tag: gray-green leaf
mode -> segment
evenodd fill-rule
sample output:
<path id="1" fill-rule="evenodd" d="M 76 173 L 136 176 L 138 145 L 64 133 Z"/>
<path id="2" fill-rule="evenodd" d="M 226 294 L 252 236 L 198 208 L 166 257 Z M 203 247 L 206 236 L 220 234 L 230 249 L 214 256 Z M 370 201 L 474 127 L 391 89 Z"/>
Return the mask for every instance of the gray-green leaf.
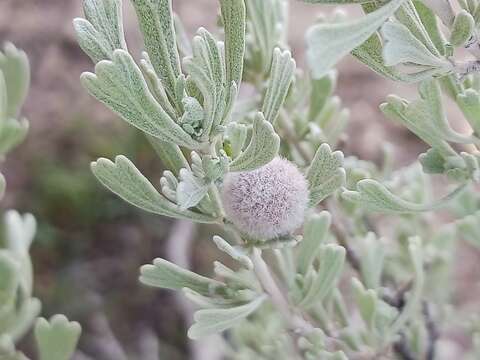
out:
<path id="1" fill-rule="evenodd" d="M 188 336 L 192 339 L 197 339 L 209 335 L 224 331 L 236 325 L 255 311 L 257 310 L 266 298 L 266 296 L 261 296 L 251 302 L 240 306 L 224 309 L 206 309 L 197 311 L 194 316 L 195 324 L 188 330 Z"/>
<path id="2" fill-rule="evenodd" d="M 251 139 L 250 143 L 242 153 L 230 163 L 230 171 L 249 171 L 260 167 L 270 162 L 278 153 L 280 142 L 280 138 L 275 132 L 272 125 L 267 121 L 265 119 L 262 113 L 257 113 L 254 120 Z"/>
<path id="3" fill-rule="evenodd" d="M 125 121 L 146 133 L 157 138 L 191 148 L 199 148 L 200 144 L 184 131 L 161 107 L 150 92 L 139 68 L 135 63 L 132 57 L 124 50 L 115 50 L 111 61 L 105 60 L 98 63 L 95 68 L 95 73 L 83 73 L 81 77 L 82 84 L 89 92 L 93 96 L 106 105 L 113 111 L 120 115 Z"/>
<path id="4" fill-rule="evenodd" d="M 35 328 L 35 336 L 39 352 L 40 360 L 69 360 L 74 353 L 81 331 L 80 325 L 76 322 L 69 322 L 65 316 L 61 315 L 55 315 L 48 321 L 43 318 L 38 319 Z"/>
<path id="5" fill-rule="evenodd" d="M 405 0 L 392 0 L 379 9 L 357 20 L 337 23 L 326 23 L 313 26 L 307 33 L 308 50 L 307 55 L 310 67 L 315 77 L 319 78 L 323 76 L 343 57 L 366 41 L 371 35 L 375 33 L 390 16 L 392 16 Z"/>
<path id="6" fill-rule="evenodd" d="M 189 219 L 193 221 L 204 223 L 211 223 L 216 221 L 213 217 L 187 210 L 181 210 L 179 206 L 169 201 L 161 195 L 145 177 L 141 173 L 130 160 L 123 156 L 116 156 L 115 163 L 103 157 L 92 163 L 91 167 L 94 174 L 100 181 L 106 187 L 126 201 L 146 211 L 162 215 L 176 218 Z"/>
<path id="7" fill-rule="evenodd" d="M 310 205 L 314 206 L 323 200 L 345 184 L 346 178 L 346 174 L 343 165 L 343 161 L 344 157 L 342 152 L 338 151 L 332 152 L 330 146 L 324 142 L 318 149 L 311 164 L 311 165 L 306 174 L 310 189 Z"/>
<path id="8" fill-rule="evenodd" d="M 175 290 L 180 290 L 184 288 L 188 288 L 203 295 L 210 295 L 215 288 L 222 287 L 224 284 L 220 282 L 197 274 L 188 270 L 182 268 L 166 260 L 158 258 L 153 261 L 153 264 L 143 265 L 140 270 L 141 275 L 139 280 L 144 284 L 149 286 Z"/>

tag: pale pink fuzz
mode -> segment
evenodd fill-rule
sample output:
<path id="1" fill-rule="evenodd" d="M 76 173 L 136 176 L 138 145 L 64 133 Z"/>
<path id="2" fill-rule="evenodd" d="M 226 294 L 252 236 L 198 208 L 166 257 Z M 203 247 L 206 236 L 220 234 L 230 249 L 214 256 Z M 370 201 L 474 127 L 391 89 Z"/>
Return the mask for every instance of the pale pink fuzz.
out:
<path id="1" fill-rule="evenodd" d="M 222 191 L 222 198 L 227 217 L 232 222 L 243 232 L 257 239 L 266 240 L 290 233 L 299 227 L 303 222 L 309 198 L 307 180 L 295 165 L 285 159 L 275 158 L 270 163 L 254 171 L 228 173 L 224 180 Z"/>

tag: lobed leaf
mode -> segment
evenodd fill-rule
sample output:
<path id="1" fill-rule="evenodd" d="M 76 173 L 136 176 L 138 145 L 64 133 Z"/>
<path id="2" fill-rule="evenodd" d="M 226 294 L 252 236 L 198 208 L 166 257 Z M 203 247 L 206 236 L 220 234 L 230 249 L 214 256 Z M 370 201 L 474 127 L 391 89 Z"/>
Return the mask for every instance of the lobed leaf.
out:
<path id="1" fill-rule="evenodd" d="M 309 308 L 321 301 L 328 295 L 335 285 L 341 274 L 345 260 L 345 250 L 343 247 L 333 244 L 327 244 L 321 250 L 319 256 L 320 265 L 318 271 L 314 273 L 312 281 L 303 299 L 300 301 L 299 306 L 305 308 Z"/>
<path id="2" fill-rule="evenodd" d="M 331 217 L 330 213 L 326 211 L 323 211 L 319 214 L 313 214 L 308 217 L 305 223 L 304 228 L 303 240 L 298 244 L 298 254 L 296 259 L 297 265 L 297 271 L 302 274 L 306 274 L 320 250 L 322 245 L 326 240 L 331 222 Z"/>
<path id="3" fill-rule="evenodd" d="M 243 67 L 245 47 L 245 38 L 246 10 L 244 0 L 220 0 L 221 11 L 225 33 L 225 52 L 226 76 L 227 84 L 234 82 L 238 91 L 240 87 L 243 71 Z"/>
<path id="4" fill-rule="evenodd" d="M 214 288 L 223 286 L 224 284 L 220 282 L 197 274 L 188 270 L 182 268 L 166 260 L 158 258 L 153 261 L 153 264 L 143 265 L 140 270 L 141 275 L 139 279 L 141 283 L 149 286 L 175 290 L 180 290 L 184 288 L 187 288 L 206 296 L 211 294 Z"/>
<path id="5" fill-rule="evenodd" d="M 175 83 L 181 72 L 180 62 L 176 39 L 171 0 L 132 0 L 144 38 L 145 47 L 150 58 L 153 66 L 163 85 L 168 96 L 171 101 L 175 98 Z"/>
<path id="6" fill-rule="evenodd" d="M 464 189 L 465 185 L 462 185 L 452 192 L 433 204 L 419 204 L 410 202 L 402 199 L 395 195 L 382 184 L 372 179 L 365 179 L 357 182 L 357 191 L 344 191 L 341 196 L 350 201 L 357 203 L 367 210 L 375 212 L 392 213 L 412 213 L 430 211 L 443 206 L 449 201 L 460 193 Z"/>
<path id="7" fill-rule="evenodd" d="M 294 78 L 294 74 L 296 66 L 295 60 L 294 62 L 289 51 L 282 51 L 278 48 L 275 48 L 273 52 L 273 56 L 268 87 L 266 92 L 262 109 L 262 113 L 264 114 L 266 120 L 273 124 L 275 121 L 286 98 L 290 85 Z"/>
<path id="8" fill-rule="evenodd" d="M 406 0 L 392 0 L 377 10 L 359 19 L 352 21 L 347 21 L 336 23 L 327 23 L 315 25 L 306 34 L 308 47 L 307 56 L 309 64 L 315 78 L 319 78 L 323 76 L 343 57 L 362 44 L 370 38 L 382 25 Z"/>
<path id="9" fill-rule="evenodd" d="M 5 102 L 4 106 L 0 105 L 0 120 L 4 120 L 10 118 L 16 118 L 25 100 L 30 84 L 30 65 L 25 52 L 16 48 L 13 44 L 7 42 L 4 47 L 3 52 L 0 51 L 0 74 L 3 73 L 4 84 L 5 89 L 0 89 L 1 95 Z"/>
<path id="10" fill-rule="evenodd" d="M 73 19 L 73 23 L 79 45 L 86 54 L 91 58 L 94 63 L 104 60 L 112 59 L 113 54 L 115 50 L 120 49 L 127 51 L 127 47 L 124 35 L 122 13 L 122 4 L 121 0 L 83 0 L 83 6 L 86 19 L 80 18 Z"/>
<path id="11" fill-rule="evenodd" d="M 191 326 L 188 332 L 189 339 L 198 339 L 202 337 L 221 332 L 235 326 L 259 308 L 267 297 L 266 294 L 246 304 L 236 307 L 216 309 L 205 309 L 197 311 L 194 316 L 195 324 Z"/>
<path id="12" fill-rule="evenodd" d="M 95 68 L 95 73 L 82 73 L 81 82 L 90 94 L 106 105 L 113 111 L 120 115 L 125 121 L 152 136 L 157 138 L 191 148 L 200 148 L 200 143 L 190 137 L 160 106 L 150 92 L 140 70 L 130 55 L 125 50 L 115 50 L 111 61 L 104 60 L 98 63 Z"/>
<path id="13" fill-rule="evenodd" d="M 272 125 L 267 121 L 265 119 L 262 113 L 257 113 L 255 116 L 253 126 L 251 139 L 249 144 L 245 150 L 236 158 L 230 163 L 230 171 L 250 171 L 260 167 L 270 162 L 278 153 L 280 142 L 280 138 L 275 132 Z"/>
<path id="14" fill-rule="evenodd" d="M 39 353 L 39 360 L 69 360 L 73 354 L 76 348 L 81 332 L 81 326 L 76 322 L 69 322 L 65 316 L 61 315 L 55 315 L 48 321 L 43 318 L 38 319 L 35 326 L 35 337 Z"/>
<path id="15" fill-rule="evenodd" d="M 177 205 L 169 201 L 159 193 L 153 186 L 141 173 L 130 160 L 123 156 L 117 156 L 114 163 L 107 159 L 101 158 L 92 163 L 91 167 L 94 174 L 100 181 L 103 185 L 126 201 L 146 211 L 157 214 L 176 218 L 187 219 L 202 223 L 211 223 L 215 222 L 215 218 L 202 214 L 187 210 L 183 210 Z"/>
<path id="16" fill-rule="evenodd" d="M 309 183 L 310 191 L 310 205 L 314 206 L 323 200 L 345 184 L 346 178 L 346 174 L 343 168 L 343 153 L 339 151 L 332 152 L 330 146 L 324 142 L 318 149 L 307 172 L 306 176 Z"/>

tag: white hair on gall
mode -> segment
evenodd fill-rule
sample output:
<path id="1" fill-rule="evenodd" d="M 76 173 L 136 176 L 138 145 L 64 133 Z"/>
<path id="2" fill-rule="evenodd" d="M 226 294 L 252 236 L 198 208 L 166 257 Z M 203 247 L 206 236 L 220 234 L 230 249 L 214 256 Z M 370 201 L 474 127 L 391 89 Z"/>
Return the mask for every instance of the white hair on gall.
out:
<path id="1" fill-rule="evenodd" d="M 222 197 L 227 217 L 239 230 L 256 239 L 266 240 L 290 233 L 299 227 L 303 222 L 309 199 L 308 184 L 304 176 L 295 165 L 287 160 L 277 157 L 267 164 L 253 171 L 228 173 L 224 180 L 222 191 Z"/>

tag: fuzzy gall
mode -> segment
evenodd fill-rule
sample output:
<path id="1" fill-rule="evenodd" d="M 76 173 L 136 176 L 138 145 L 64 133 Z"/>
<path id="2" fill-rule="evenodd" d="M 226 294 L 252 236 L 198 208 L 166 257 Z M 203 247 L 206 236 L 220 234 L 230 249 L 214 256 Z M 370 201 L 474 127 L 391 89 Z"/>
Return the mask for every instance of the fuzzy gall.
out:
<path id="1" fill-rule="evenodd" d="M 222 197 L 227 217 L 240 231 L 258 240 L 267 240 L 291 233 L 300 226 L 303 222 L 309 199 L 308 184 L 304 176 L 294 164 L 286 160 L 277 157 L 267 164 L 253 171 L 228 173 L 225 178 L 222 190 Z"/>

